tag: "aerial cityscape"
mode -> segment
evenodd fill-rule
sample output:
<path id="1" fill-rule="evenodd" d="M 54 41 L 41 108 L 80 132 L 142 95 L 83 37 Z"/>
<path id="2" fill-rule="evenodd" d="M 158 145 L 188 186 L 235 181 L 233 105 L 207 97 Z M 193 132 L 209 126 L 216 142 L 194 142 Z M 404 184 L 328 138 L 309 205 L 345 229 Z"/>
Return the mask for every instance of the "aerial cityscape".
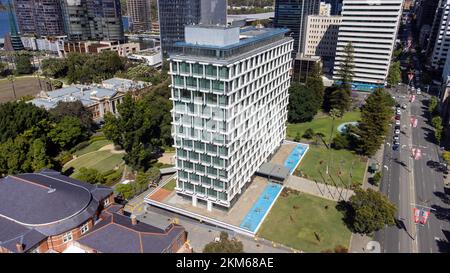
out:
<path id="1" fill-rule="evenodd" d="M 450 253 L 450 247 L 450 16 L 450 0 L 0 0 L 0 253 L 176 253 L 199 257 L 190 253 L 250 253 L 263 254 L 292 253 Z M 213 268 L 210 261 L 177 260 L 177 267 Z M 252 267 L 270 267 L 272 260 L 252 260 Z"/>

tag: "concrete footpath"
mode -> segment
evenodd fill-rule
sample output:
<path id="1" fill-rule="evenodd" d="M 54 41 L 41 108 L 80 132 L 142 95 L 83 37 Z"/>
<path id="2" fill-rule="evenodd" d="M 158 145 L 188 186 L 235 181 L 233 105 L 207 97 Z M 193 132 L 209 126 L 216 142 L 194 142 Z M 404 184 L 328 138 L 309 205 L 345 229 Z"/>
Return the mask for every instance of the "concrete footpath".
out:
<path id="1" fill-rule="evenodd" d="M 338 188 L 333 186 L 315 182 L 307 179 L 296 176 L 291 175 L 288 179 L 285 185 L 286 187 L 303 192 L 316 196 L 330 200 L 334 201 L 338 201 L 343 200 L 347 201 L 355 193 L 351 190 L 342 188 Z"/>

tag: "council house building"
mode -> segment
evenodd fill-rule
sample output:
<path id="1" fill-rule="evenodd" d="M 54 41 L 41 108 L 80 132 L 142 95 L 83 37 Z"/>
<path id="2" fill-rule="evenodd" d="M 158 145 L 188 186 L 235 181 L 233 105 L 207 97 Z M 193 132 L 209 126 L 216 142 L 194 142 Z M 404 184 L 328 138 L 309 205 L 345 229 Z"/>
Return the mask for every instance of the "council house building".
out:
<path id="1" fill-rule="evenodd" d="M 212 210 L 213 205 L 230 208 L 243 188 L 262 164 L 275 152 L 285 138 L 288 100 L 288 89 L 290 85 L 291 53 L 293 49 L 293 38 L 286 37 L 287 29 L 260 28 L 251 27 L 245 28 L 201 25 L 185 27 L 185 41 L 176 43 L 175 50 L 170 56 L 170 72 L 172 79 L 171 89 L 173 104 L 173 134 L 176 151 L 176 167 L 178 174 L 176 190 L 178 194 L 191 199 L 194 207 L 199 201 L 206 205 L 208 210 Z"/>

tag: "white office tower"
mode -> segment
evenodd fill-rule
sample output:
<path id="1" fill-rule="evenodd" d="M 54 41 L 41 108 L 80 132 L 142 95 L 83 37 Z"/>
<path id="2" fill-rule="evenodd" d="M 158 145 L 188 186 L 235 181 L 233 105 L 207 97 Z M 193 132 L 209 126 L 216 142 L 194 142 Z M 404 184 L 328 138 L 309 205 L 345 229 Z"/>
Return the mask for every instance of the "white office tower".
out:
<path id="1" fill-rule="evenodd" d="M 274 153 L 285 137 L 288 99 L 288 89 L 290 85 L 291 53 L 293 46 L 293 39 L 285 36 L 287 29 L 248 28 L 240 29 L 236 27 L 210 26 L 197 25 L 185 27 L 185 42 L 176 42 L 176 49 L 170 56 L 170 71 L 172 79 L 173 121 L 173 137 L 176 150 L 177 186 L 177 193 L 192 199 L 192 205 L 197 207 L 197 202 L 203 202 L 210 211 L 213 204 L 229 208 L 234 202 L 257 169 Z"/>
<path id="2" fill-rule="evenodd" d="M 437 33 L 432 54 L 432 58 L 431 65 L 433 69 L 440 70 L 444 68 L 444 73 L 447 73 L 448 69 L 448 64 L 446 67 L 446 62 L 448 53 L 450 46 L 450 20 L 449 16 L 450 8 L 450 0 L 442 1 L 442 13 L 440 17 L 435 19 L 437 20 L 436 24 L 439 24 L 439 30 L 435 31 Z"/>
<path id="3" fill-rule="evenodd" d="M 342 21 L 340 25 L 337 45 L 337 49 L 334 68 L 334 79 L 338 80 L 340 62 L 345 58 L 344 48 L 350 41 L 354 48 L 354 65 L 353 90 L 364 91 L 372 91 L 378 87 L 384 87 L 389 69 L 392 53 L 395 43 L 402 11 L 402 0 L 343 0 Z"/>

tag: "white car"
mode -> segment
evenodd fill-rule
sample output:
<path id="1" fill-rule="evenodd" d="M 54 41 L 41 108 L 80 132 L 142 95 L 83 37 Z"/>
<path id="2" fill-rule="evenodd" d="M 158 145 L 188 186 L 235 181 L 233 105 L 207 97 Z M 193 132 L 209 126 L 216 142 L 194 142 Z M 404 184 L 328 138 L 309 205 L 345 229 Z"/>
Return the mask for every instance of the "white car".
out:
<path id="1" fill-rule="evenodd" d="M 401 115 L 401 110 L 399 109 L 397 109 L 396 112 L 397 115 Z"/>
<path id="2" fill-rule="evenodd" d="M 400 136 L 396 135 L 392 138 L 396 141 L 399 141 L 399 137 Z"/>
<path id="3" fill-rule="evenodd" d="M 396 129 L 394 133 L 396 134 L 394 135 L 399 135 L 400 134 L 400 130 L 398 129 Z"/>
<path id="4" fill-rule="evenodd" d="M 396 120 L 395 123 L 395 125 L 400 125 L 400 123 L 401 125 L 400 120 Z"/>
<path id="5" fill-rule="evenodd" d="M 418 88 L 416 93 L 418 94 L 416 95 L 421 95 L 421 90 L 422 89 Z"/>

